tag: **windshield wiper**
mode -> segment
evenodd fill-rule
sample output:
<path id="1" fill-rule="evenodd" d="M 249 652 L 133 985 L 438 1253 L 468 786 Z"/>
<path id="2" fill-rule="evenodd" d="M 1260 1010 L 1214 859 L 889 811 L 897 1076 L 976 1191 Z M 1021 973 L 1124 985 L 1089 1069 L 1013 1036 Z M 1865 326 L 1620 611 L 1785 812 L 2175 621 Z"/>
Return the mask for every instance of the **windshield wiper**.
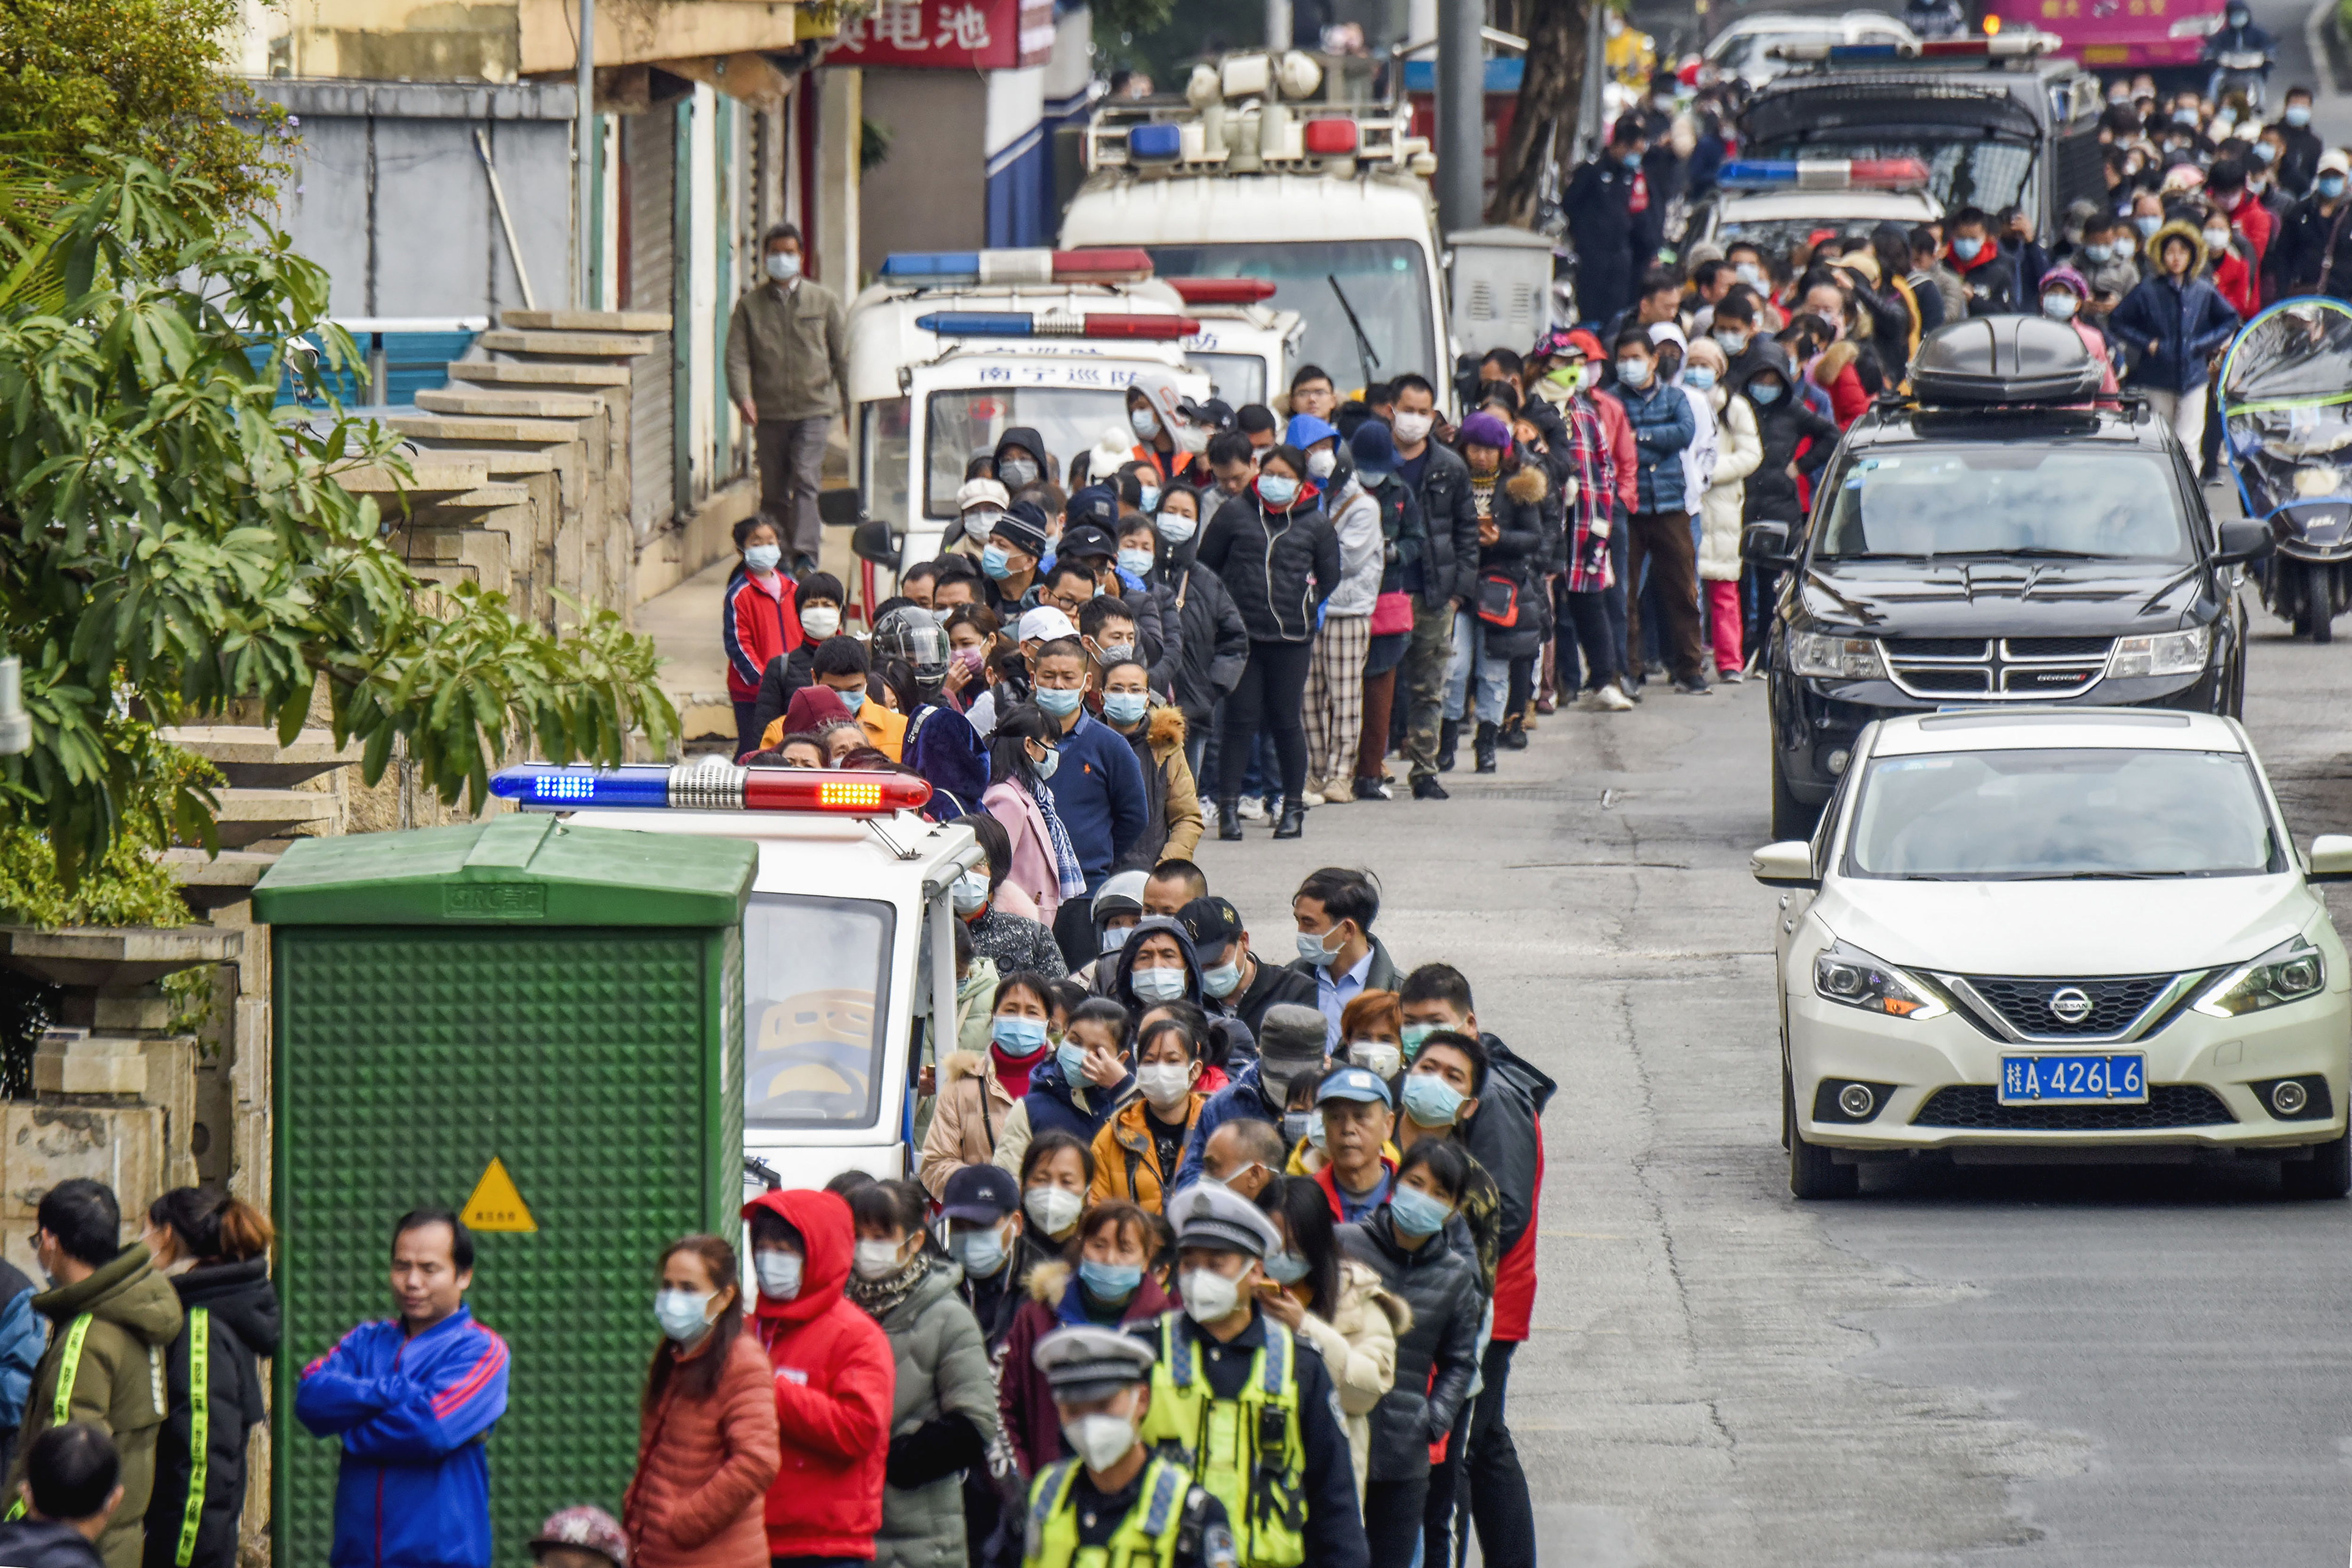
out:
<path id="1" fill-rule="evenodd" d="M 1327 279 L 1338 299 L 1353 331 L 1366 385 L 1370 385 L 1374 381 L 1380 360 L 1349 300 L 1335 274 L 1327 273 Z"/>
<path id="2" fill-rule="evenodd" d="M 2187 871 L 2122 870 L 2080 870 L 2068 873 L 2028 874 L 2003 879 L 2017 880 L 2115 880 L 2165 879 L 2189 877 L 2195 873 Z"/>
<path id="3" fill-rule="evenodd" d="M 2098 552 L 2039 546 L 2020 546 L 2011 548 L 1967 551 L 1941 551 L 1933 552 L 1928 559 L 1956 558 L 1977 559 L 2011 557 L 2034 559 L 2079 559 L 2095 560 L 2110 558 Z"/>

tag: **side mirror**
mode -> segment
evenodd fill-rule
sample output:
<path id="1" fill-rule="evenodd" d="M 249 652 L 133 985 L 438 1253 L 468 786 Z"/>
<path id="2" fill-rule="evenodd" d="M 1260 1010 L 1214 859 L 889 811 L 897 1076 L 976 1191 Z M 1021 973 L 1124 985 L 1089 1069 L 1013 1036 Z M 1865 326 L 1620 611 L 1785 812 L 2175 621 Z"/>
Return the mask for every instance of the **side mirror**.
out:
<path id="1" fill-rule="evenodd" d="M 1753 564 L 1779 569 L 1791 568 L 1796 564 L 1796 557 L 1791 548 L 1790 525 L 1780 522 L 1757 522 L 1747 526 L 1741 536 L 1740 552 L 1743 559 Z"/>
<path id="2" fill-rule="evenodd" d="M 1811 845 L 1803 839 L 1773 843 L 1753 852 L 1750 862 L 1751 876 L 1766 886 L 1818 889 L 1822 880 L 1814 872 Z M 2347 839 L 2347 849 L 2352 849 L 2352 839 Z"/>
<path id="3" fill-rule="evenodd" d="M 852 552 L 861 560 L 895 569 L 898 563 L 903 537 L 893 533 L 887 520 L 868 519 L 856 522 L 851 541 Z"/>
<path id="4" fill-rule="evenodd" d="M 865 514 L 861 491 L 856 486 L 820 490 L 818 500 L 818 508 L 821 522 L 829 526 L 855 526 L 864 520 Z"/>
<path id="5" fill-rule="evenodd" d="M 2314 837 L 2305 880 L 2312 883 L 2352 881 L 2352 836 L 2323 835 Z"/>
<path id="6" fill-rule="evenodd" d="M 2270 554 L 2275 547 L 2275 539 L 2267 523 L 2257 520 L 2235 519 L 2222 521 L 2218 530 L 2218 548 L 2213 558 L 2216 565 L 2235 565 L 2261 559 Z"/>

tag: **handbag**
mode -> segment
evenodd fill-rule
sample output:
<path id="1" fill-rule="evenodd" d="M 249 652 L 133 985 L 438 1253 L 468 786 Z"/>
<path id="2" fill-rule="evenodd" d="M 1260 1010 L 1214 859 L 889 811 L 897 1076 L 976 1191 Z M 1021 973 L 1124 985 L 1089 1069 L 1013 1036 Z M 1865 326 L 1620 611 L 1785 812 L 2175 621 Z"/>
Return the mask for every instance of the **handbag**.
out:
<path id="1" fill-rule="evenodd" d="M 1481 577 L 1477 585 L 1476 614 L 1479 619 L 1500 629 L 1511 629 L 1517 626 L 1520 616 L 1520 585 L 1513 577 L 1498 573 L 1490 573 Z"/>
<path id="2" fill-rule="evenodd" d="M 1413 625 L 1413 612 L 1411 595 L 1402 591 L 1381 593 L 1377 596 L 1370 624 L 1370 634 L 1375 637 L 1410 632 Z"/>

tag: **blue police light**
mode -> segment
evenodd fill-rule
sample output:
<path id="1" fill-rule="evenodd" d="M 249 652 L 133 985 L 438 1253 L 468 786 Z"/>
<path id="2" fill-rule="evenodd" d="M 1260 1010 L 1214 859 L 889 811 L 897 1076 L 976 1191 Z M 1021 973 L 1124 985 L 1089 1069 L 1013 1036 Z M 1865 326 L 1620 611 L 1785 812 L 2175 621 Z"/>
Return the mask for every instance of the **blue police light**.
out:
<path id="1" fill-rule="evenodd" d="M 628 764 L 613 770 L 530 763 L 502 769 L 491 777 L 491 790 L 494 795 L 515 800 L 526 806 L 667 807 L 671 768 L 663 764 Z"/>
<path id="2" fill-rule="evenodd" d="M 1181 142 L 1180 127 L 1171 123 L 1137 125 L 1130 129 L 1128 135 L 1128 148 L 1129 158 L 1139 162 L 1155 161 L 1172 161 L 1181 157 Z"/>
<path id="3" fill-rule="evenodd" d="M 959 279 L 976 280 L 981 277 L 981 258 L 978 252 L 955 253 L 894 253 L 888 256 L 879 271 L 879 278 L 892 281 Z"/>
<path id="4" fill-rule="evenodd" d="M 979 311 L 945 311 L 932 313 L 918 318 L 915 324 L 919 329 L 944 335 L 963 336 L 1016 337 L 1025 338 L 1033 335 L 1034 318 L 1028 312 Z"/>

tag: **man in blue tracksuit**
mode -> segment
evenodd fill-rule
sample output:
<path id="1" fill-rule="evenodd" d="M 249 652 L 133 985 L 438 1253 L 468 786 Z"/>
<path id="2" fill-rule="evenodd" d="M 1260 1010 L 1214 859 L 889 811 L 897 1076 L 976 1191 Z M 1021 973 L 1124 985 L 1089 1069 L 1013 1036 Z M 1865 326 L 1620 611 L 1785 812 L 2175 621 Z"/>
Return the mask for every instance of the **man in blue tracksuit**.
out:
<path id="1" fill-rule="evenodd" d="M 1142 770 L 1127 738 L 1086 712 L 1084 703 L 1092 662 L 1080 640 L 1072 637 L 1044 644 L 1033 658 L 1033 700 L 1063 731 L 1047 787 L 1055 812 L 1083 872 L 1087 898 L 1065 900 L 1054 932 L 1071 968 L 1094 961 L 1099 950 L 1090 914 L 1090 899 L 1148 826 L 1149 812 Z"/>
<path id="2" fill-rule="evenodd" d="M 1677 691 L 1704 695 L 1709 690 L 1702 666 L 1702 637 L 1695 545 L 1691 533 L 1689 509 L 1697 498 L 1685 496 L 1684 452 L 1696 436 L 1696 413 L 1684 391 L 1663 375 L 1646 328 L 1628 327 L 1613 346 L 1618 397 L 1624 407 L 1636 448 L 1639 501 L 1630 519 L 1628 584 L 1635 608 L 1629 611 L 1629 643 L 1638 672 L 1643 638 L 1638 618 L 1639 590 L 1645 564 L 1654 577 L 1664 620 L 1661 641 Z"/>
<path id="3" fill-rule="evenodd" d="M 331 1568 L 489 1568 L 492 1559 L 485 1441 L 507 1405 L 509 1355 L 504 1341 L 475 1321 L 462 1300 L 472 1279 L 473 1238 L 456 1215 L 444 1208 L 415 1210 L 395 1224 L 391 1280 L 400 1315 L 355 1328 L 300 1374 L 296 1416 L 314 1436 L 340 1437 L 342 1445 Z"/>

